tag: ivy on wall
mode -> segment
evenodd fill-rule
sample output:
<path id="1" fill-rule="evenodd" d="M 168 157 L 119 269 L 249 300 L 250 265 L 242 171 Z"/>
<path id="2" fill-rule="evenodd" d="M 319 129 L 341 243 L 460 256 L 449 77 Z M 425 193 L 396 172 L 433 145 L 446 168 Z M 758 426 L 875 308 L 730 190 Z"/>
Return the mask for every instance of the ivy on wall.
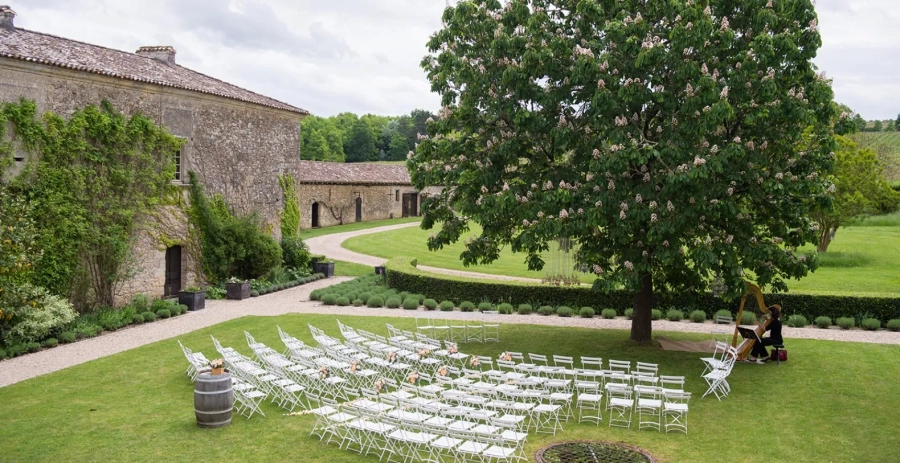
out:
<path id="1" fill-rule="evenodd" d="M 10 182 L 9 193 L 26 200 L 31 206 L 31 218 L 41 226 L 34 245 L 42 251 L 31 279 L 33 284 L 49 289 L 52 293 L 67 296 L 82 310 L 96 304 L 112 306 L 117 287 L 135 272 L 131 251 L 138 224 L 171 193 L 174 170 L 173 154 L 183 143 L 140 113 L 127 117 L 118 112 L 106 101 L 77 110 L 67 119 L 48 111 L 38 118 L 36 103 L 22 99 L 17 103 L 4 104 L 0 113 L 0 127 L 11 126 L 10 134 L 0 133 L 0 165 L 6 173 L 13 144 L 33 155 L 25 170 Z"/>
<path id="2" fill-rule="evenodd" d="M 278 175 L 278 181 L 284 196 L 284 208 L 281 214 L 281 232 L 282 238 L 292 238 L 297 236 L 300 222 L 300 208 L 297 196 L 296 183 L 294 177 L 290 174 Z"/>

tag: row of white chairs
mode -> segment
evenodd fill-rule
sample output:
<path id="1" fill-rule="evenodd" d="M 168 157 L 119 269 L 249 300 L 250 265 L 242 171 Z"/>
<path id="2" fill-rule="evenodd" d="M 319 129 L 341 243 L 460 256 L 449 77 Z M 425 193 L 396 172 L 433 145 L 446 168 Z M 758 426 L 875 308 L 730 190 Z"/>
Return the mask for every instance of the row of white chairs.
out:
<path id="1" fill-rule="evenodd" d="M 500 342 L 499 323 L 492 320 L 472 319 L 447 319 L 432 317 L 416 317 L 416 333 L 425 335 L 435 339 L 467 343 L 472 342 Z"/>

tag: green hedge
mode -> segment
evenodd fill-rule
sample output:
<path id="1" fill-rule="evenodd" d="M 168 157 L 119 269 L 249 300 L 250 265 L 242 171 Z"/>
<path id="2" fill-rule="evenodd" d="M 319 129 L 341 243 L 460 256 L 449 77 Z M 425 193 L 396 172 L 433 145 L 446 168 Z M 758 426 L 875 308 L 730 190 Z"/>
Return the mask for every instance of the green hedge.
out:
<path id="1" fill-rule="evenodd" d="M 478 300 L 502 301 L 514 304 L 523 304 L 580 307 L 586 306 L 615 308 L 621 311 L 632 306 L 633 294 L 625 291 L 617 291 L 606 293 L 582 287 L 568 287 L 540 285 L 514 281 L 482 280 L 426 273 L 411 265 L 411 258 L 397 258 L 386 263 L 386 285 L 399 291 L 425 294 L 428 298 L 465 301 Z M 884 323 L 891 319 L 900 318 L 900 297 L 877 297 L 799 294 L 765 294 L 766 304 L 779 304 L 783 309 L 785 315 L 803 315 L 809 320 L 820 316 L 864 318 L 873 317 Z M 687 311 L 702 310 L 712 319 L 716 311 L 724 309 L 737 314 L 739 299 L 727 302 L 709 294 L 686 294 L 671 296 L 662 290 L 656 293 L 656 307 L 680 307 Z"/>

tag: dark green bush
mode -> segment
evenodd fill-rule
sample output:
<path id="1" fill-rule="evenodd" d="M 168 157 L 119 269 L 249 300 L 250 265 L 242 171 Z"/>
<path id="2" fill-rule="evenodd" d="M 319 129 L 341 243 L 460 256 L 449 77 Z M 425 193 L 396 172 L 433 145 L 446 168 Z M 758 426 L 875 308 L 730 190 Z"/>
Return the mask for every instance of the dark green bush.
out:
<path id="1" fill-rule="evenodd" d="M 378 308 L 383 307 L 385 302 L 383 297 L 379 295 L 373 295 L 367 299 L 366 305 L 371 308 Z"/>
<path id="2" fill-rule="evenodd" d="M 706 314 L 704 311 L 700 310 L 695 310 L 690 313 L 689 318 L 692 322 L 697 323 L 702 323 L 706 321 Z"/>
<path id="3" fill-rule="evenodd" d="M 300 237 L 293 237 L 283 236 L 281 241 L 282 261 L 285 268 L 296 269 L 306 269 L 309 267 L 310 255 L 308 247 Z"/>
<path id="4" fill-rule="evenodd" d="M 387 298 L 385 302 L 385 307 L 391 309 L 395 309 L 400 307 L 402 303 L 402 299 L 398 296 L 394 296 Z"/>
<path id="5" fill-rule="evenodd" d="M 662 317 L 662 311 L 658 309 L 652 309 L 651 314 L 651 320 L 660 320 Z"/>
<path id="6" fill-rule="evenodd" d="M 159 310 L 156 314 L 158 318 L 163 319 L 168 318 L 172 315 L 168 309 L 161 309 L 163 310 Z"/>
<path id="7" fill-rule="evenodd" d="M 734 318 L 732 312 L 726 309 L 720 309 L 720 310 L 715 311 L 714 318 L 720 317 L 732 319 Z"/>
<path id="8" fill-rule="evenodd" d="M 455 304 L 451 301 L 447 300 L 443 300 L 439 305 L 440 310 L 443 311 L 451 311 L 455 308 Z"/>
<path id="9" fill-rule="evenodd" d="M 180 306 L 176 304 L 171 304 L 168 310 L 170 311 L 171 315 L 172 316 L 176 316 L 181 314 L 182 312 Z"/>
<path id="10" fill-rule="evenodd" d="M 471 312 L 475 310 L 475 306 L 472 302 L 468 301 L 462 301 L 464 302 L 460 303 L 459 307 L 462 312 Z"/>
<path id="11" fill-rule="evenodd" d="M 615 319 L 617 315 L 617 311 L 616 310 L 611 308 L 606 308 L 608 309 L 603 309 L 601 312 L 601 317 L 604 319 Z"/>
<path id="12" fill-rule="evenodd" d="M 320 300 L 321 296 L 323 293 L 323 289 L 318 289 L 311 291 L 309 296 L 310 300 L 315 301 L 316 301 Z"/>
<path id="13" fill-rule="evenodd" d="M 164 309 L 168 309 L 170 305 L 170 302 L 164 299 L 158 299 L 154 300 L 150 306 L 150 311 L 157 312 Z"/>
<path id="14" fill-rule="evenodd" d="M 359 298 L 355 298 L 351 303 L 353 306 L 360 307 L 360 306 L 364 305 L 364 300 Z"/>
<path id="15" fill-rule="evenodd" d="M 527 315 L 532 313 L 533 309 L 532 305 L 528 304 L 520 304 L 517 309 L 517 313 L 521 315 Z"/>
<path id="16" fill-rule="evenodd" d="M 143 314 L 139 313 L 137 313 L 132 316 L 132 323 L 135 324 L 140 324 L 145 322 Z"/>
<path id="17" fill-rule="evenodd" d="M 90 324 L 78 327 L 75 332 L 77 337 L 84 338 L 89 338 L 96 337 L 100 333 L 101 329 L 99 326 Z"/>
<path id="18" fill-rule="evenodd" d="M 0 360 L 4 359 L 8 357 L 7 351 L 5 349 L 1 348 L 0 349 Z"/>
<path id="19" fill-rule="evenodd" d="M 438 307 L 437 306 L 437 302 L 433 299 L 427 298 L 422 301 L 422 305 L 424 306 L 426 310 L 433 310 Z"/>
<path id="20" fill-rule="evenodd" d="M 800 328 L 805 327 L 809 324 L 807 319 L 801 315 L 790 315 L 787 320 L 787 324 L 789 327 Z"/>
<path id="21" fill-rule="evenodd" d="M 260 294 L 258 290 L 251 290 L 251 294 L 250 292 L 251 297 L 258 297 Z"/>
<path id="22" fill-rule="evenodd" d="M 148 295 L 144 294 L 137 294 L 132 297 L 131 303 L 129 305 L 135 309 L 136 313 L 140 313 L 146 311 L 148 308 L 150 303 L 150 299 Z"/>
<path id="23" fill-rule="evenodd" d="M 682 321 L 684 318 L 684 312 L 681 310 L 673 308 L 670 308 L 666 313 L 667 320 L 672 321 Z"/>
<path id="24" fill-rule="evenodd" d="M 148 311 L 142 314 L 145 322 L 151 322 L 156 321 L 157 317 L 156 313 Z"/>
<path id="25" fill-rule="evenodd" d="M 594 309 L 590 307 L 582 307 L 579 311 L 579 316 L 583 318 L 590 318 L 594 317 L 595 313 Z"/>
<path id="26" fill-rule="evenodd" d="M 42 341 L 41 346 L 45 348 L 52 348 L 57 346 L 59 341 L 55 338 L 49 338 Z"/>
<path id="27" fill-rule="evenodd" d="M 513 313 L 515 309 L 514 308 L 511 304 L 507 303 L 502 303 L 497 305 L 496 310 L 497 310 L 499 314 L 509 314 Z"/>
<path id="28" fill-rule="evenodd" d="M 856 326 L 856 320 L 852 317 L 839 317 L 835 322 L 840 328 L 844 329 L 848 329 L 852 328 Z"/>
<path id="29" fill-rule="evenodd" d="M 886 327 L 888 330 L 893 331 L 900 331 L 900 319 L 892 319 L 887 322 Z"/>
<path id="30" fill-rule="evenodd" d="M 878 319 L 874 318 L 865 318 L 861 320 L 860 326 L 865 330 L 872 331 L 878 331 L 881 327 L 881 323 Z"/>
<path id="31" fill-rule="evenodd" d="M 341 306 L 346 306 L 350 305 L 350 299 L 345 296 L 341 296 L 335 299 L 337 300 L 335 301 L 336 305 Z"/>
<path id="32" fill-rule="evenodd" d="M 30 353 L 36 352 L 40 350 L 41 348 L 41 344 L 37 342 L 31 342 L 26 344 L 26 351 Z"/>
<path id="33" fill-rule="evenodd" d="M 561 317 L 570 317 L 574 314 L 573 309 L 567 306 L 561 306 L 556 309 L 556 314 Z"/>
<path id="34" fill-rule="evenodd" d="M 492 303 L 488 302 L 482 302 L 478 304 L 478 310 L 483 312 L 484 311 L 489 311 L 494 310 L 494 307 Z"/>
<path id="35" fill-rule="evenodd" d="M 74 332 L 68 331 L 64 331 L 66 332 L 62 332 L 59 336 L 59 341 L 63 343 L 70 343 L 75 341 L 76 339 L 76 335 Z"/>
<path id="36" fill-rule="evenodd" d="M 756 314 L 752 312 L 744 311 L 741 316 L 741 325 L 753 325 L 757 324 L 757 319 Z"/>
<path id="37" fill-rule="evenodd" d="M 417 310 L 419 306 L 419 301 L 417 298 L 411 297 L 406 298 L 408 299 L 403 300 L 402 304 L 402 308 L 406 310 Z"/>
<path id="38" fill-rule="evenodd" d="M 26 346 L 23 344 L 15 344 L 6 348 L 7 355 L 12 358 L 19 356 L 26 353 Z"/>
<path id="39" fill-rule="evenodd" d="M 555 312 L 553 307 L 551 306 L 540 306 L 538 310 L 538 314 L 546 316 L 552 315 Z"/>
<path id="40" fill-rule="evenodd" d="M 321 302 L 325 305 L 335 305 L 338 297 L 338 295 L 333 293 L 327 293 L 321 296 Z"/>
<path id="41" fill-rule="evenodd" d="M 624 311 L 624 316 L 625 316 L 627 320 L 631 320 L 633 317 L 633 308 L 629 308 Z"/>
<path id="42" fill-rule="evenodd" d="M 832 320 L 830 317 L 826 316 L 819 316 L 814 320 L 814 324 L 819 328 L 825 329 L 829 328 L 832 324 Z"/>
<path id="43" fill-rule="evenodd" d="M 407 291 L 401 291 L 398 295 L 402 301 L 409 297 L 410 293 Z"/>

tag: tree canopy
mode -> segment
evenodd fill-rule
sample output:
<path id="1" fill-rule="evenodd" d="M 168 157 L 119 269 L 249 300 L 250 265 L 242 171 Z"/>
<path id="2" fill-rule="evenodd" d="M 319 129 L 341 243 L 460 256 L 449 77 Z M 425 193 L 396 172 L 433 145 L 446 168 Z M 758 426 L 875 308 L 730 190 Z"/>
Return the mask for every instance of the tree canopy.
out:
<path id="1" fill-rule="evenodd" d="M 677 292 L 704 291 L 714 284 L 730 299 L 743 293 L 746 277 L 777 290 L 787 290 L 785 279 L 802 277 L 816 266 L 815 254 L 799 254 L 797 247 L 816 240 L 818 227 L 809 217 L 811 209 L 830 203 L 828 174 L 833 164 L 832 120 L 837 116 L 830 85 L 811 62 L 821 41 L 811 0 L 730 0 L 649 2 L 638 0 L 478 0 L 461 2 L 444 10 L 443 27 L 430 40 L 422 65 L 444 105 L 408 162 L 416 188 L 444 185 L 443 193 L 423 200 L 423 228 L 441 227 L 427 242 L 433 250 L 460 239 L 470 219 L 482 225 L 483 233 L 468 240 L 461 258 L 466 265 L 495 261 L 503 245 L 525 254 L 529 269 L 541 269 L 548 242 L 565 236 L 578 243 L 577 262 L 597 273 L 596 290 L 625 287 L 635 292 L 631 339 L 649 343 L 654 291 Z"/>

